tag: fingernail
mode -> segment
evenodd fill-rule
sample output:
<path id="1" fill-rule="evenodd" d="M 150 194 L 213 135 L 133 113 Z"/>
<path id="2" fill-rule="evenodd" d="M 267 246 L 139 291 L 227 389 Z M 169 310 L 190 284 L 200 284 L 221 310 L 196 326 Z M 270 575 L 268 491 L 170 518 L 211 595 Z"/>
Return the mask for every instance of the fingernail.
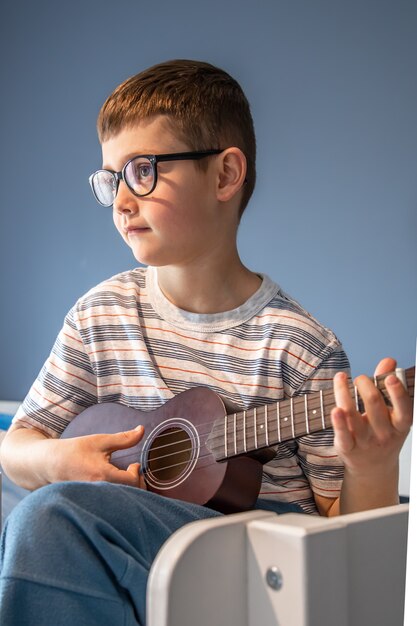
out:
<path id="1" fill-rule="evenodd" d="M 143 425 L 139 425 L 133 429 L 136 431 L 139 431 L 143 429 Z"/>

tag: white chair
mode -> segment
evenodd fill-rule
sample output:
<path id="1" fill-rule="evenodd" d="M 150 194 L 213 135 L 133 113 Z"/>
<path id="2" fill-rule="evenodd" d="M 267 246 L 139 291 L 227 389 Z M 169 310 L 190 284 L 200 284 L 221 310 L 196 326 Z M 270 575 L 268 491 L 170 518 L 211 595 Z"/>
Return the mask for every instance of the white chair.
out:
<path id="1" fill-rule="evenodd" d="M 162 547 L 151 569 L 147 599 L 147 626 L 403 626 L 408 516 L 408 503 L 395 506 L 332 518 L 289 513 L 279 516 L 269 512 L 255 511 L 195 522 L 177 531 Z"/>

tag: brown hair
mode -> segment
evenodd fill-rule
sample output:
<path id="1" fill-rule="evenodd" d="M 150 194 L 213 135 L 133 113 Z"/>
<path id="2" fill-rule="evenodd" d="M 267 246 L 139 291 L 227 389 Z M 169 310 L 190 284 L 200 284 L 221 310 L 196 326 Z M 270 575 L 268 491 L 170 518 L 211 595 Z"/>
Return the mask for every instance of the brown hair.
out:
<path id="1" fill-rule="evenodd" d="M 98 116 L 97 127 L 100 142 L 105 141 L 125 128 L 152 116 L 162 114 L 172 121 L 174 132 L 193 150 L 223 149 L 232 146 L 240 148 L 246 156 L 247 164 L 247 171 L 240 209 L 241 216 L 253 192 L 256 178 L 256 143 L 253 123 L 249 104 L 239 84 L 226 72 L 205 62 L 186 60 L 172 60 L 152 67 L 126 80 L 109 96 L 103 105 Z M 204 159 L 196 162 L 198 167 L 207 168 L 207 163 Z"/>

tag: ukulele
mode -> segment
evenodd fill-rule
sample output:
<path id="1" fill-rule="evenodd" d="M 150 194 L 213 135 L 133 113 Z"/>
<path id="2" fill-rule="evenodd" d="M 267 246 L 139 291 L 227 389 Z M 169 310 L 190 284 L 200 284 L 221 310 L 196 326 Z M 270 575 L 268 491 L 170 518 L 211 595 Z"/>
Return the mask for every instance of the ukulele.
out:
<path id="1" fill-rule="evenodd" d="M 126 469 L 131 463 L 139 462 L 148 490 L 169 497 L 207 506 L 225 514 L 252 509 L 260 491 L 263 464 L 275 457 L 275 451 L 271 447 L 286 441 L 331 427 L 330 412 L 336 406 L 332 388 L 268 404 L 248 410 L 238 411 L 228 414 L 224 403 L 218 394 L 204 387 L 197 387 L 178 394 L 156 410 L 144 412 L 118 403 L 102 403 L 89 407 L 72 420 L 60 437 L 67 438 L 98 433 L 114 433 L 135 428 L 139 423 L 145 427 L 145 435 L 138 444 L 130 448 L 113 452 L 110 460 L 117 468 Z M 412 396 L 414 391 L 415 366 L 406 370 L 398 368 L 395 373 Z M 374 382 L 388 404 L 389 400 L 384 384 L 387 374 L 374 377 Z M 363 408 L 356 386 L 350 383 L 350 390 L 358 410 L 362 412 Z"/>

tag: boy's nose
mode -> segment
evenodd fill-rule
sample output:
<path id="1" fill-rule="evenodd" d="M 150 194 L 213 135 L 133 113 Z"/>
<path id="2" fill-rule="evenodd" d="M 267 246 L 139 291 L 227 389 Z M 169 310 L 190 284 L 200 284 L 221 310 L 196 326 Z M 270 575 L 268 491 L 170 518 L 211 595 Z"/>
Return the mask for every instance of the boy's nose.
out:
<path id="1" fill-rule="evenodd" d="M 114 210 L 120 213 L 124 213 L 127 212 L 132 213 L 138 211 L 137 201 L 138 199 L 130 190 L 124 181 L 121 180 L 118 188 L 116 197 L 113 204 Z"/>

